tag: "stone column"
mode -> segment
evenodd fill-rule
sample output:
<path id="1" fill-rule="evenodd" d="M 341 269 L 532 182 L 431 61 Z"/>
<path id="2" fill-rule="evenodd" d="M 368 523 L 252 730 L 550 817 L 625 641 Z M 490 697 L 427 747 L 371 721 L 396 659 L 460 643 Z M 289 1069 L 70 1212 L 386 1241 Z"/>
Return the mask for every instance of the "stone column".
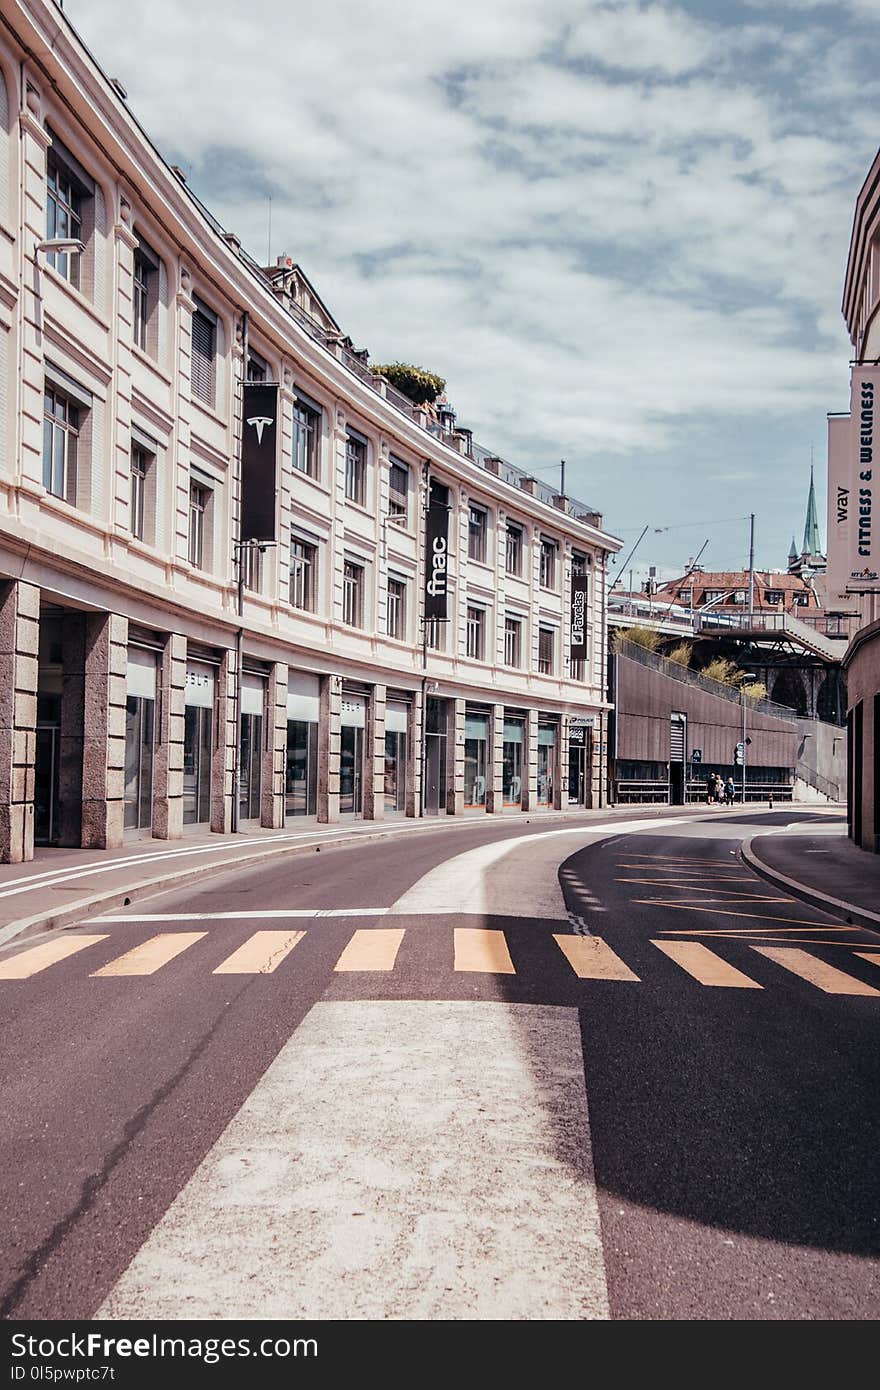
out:
<path id="1" fill-rule="evenodd" d="M 334 823 L 339 820 L 340 778 L 341 679 L 337 676 L 325 676 L 321 678 L 320 695 L 319 749 L 318 766 L 318 822 L 323 823 Z"/>
<path id="2" fill-rule="evenodd" d="M 538 724 L 538 711 L 527 710 L 523 736 L 522 811 L 534 810 L 538 806 L 537 793 Z"/>
<path id="3" fill-rule="evenodd" d="M 365 733 L 363 814 L 365 819 L 378 820 L 384 819 L 385 810 L 384 797 L 385 720 L 387 686 L 375 685 L 368 703 Z"/>
<path id="4" fill-rule="evenodd" d="M 503 806 L 503 751 L 504 705 L 491 706 L 489 741 L 489 765 L 487 769 L 487 788 L 486 809 L 488 813 L 500 813 Z"/>
<path id="5" fill-rule="evenodd" d="M 284 794 L 287 734 L 288 667 L 286 663 L 275 662 L 272 666 L 268 682 L 266 709 L 267 730 L 263 742 L 261 774 L 261 825 L 266 828 L 282 828 L 284 824 Z"/>
<path id="6" fill-rule="evenodd" d="M 16 863 L 32 860 L 34 851 L 34 771 L 36 740 L 40 593 L 36 586 L 20 581 L 12 581 L 0 587 L 0 863 Z"/>
<path id="7" fill-rule="evenodd" d="M 448 814 L 462 815 L 464 808 L 465 718 L 465 699 L 457 698 L 452 701 L 452 717 L 451 722 L 452 746 L 449 751 L 449 762 L 452 768 L 452 781 L 447 809 Z"/>
<path id="8" fill-rule="evenodd" d="M 238 735 L 235 675 L 236 654 L 234 649 L 227 649 L 224 653 L 217 675 L 215 706 L 215 724 L 211 770 L 211 830 L 216 833 L 231 833 L 232 799 L 238 790 L 233 784 Z"/>
<path id="9" fill-rule="evenodd" d="M 163 839 L 178 839 L 182 836 L 186 658 L 187 648 L 186 637 L 173 632 L 167 637 L 159 673 L 159 713 L 153 768 L 153 837 Z"/>
<path id="10" fill-rule="evenodd" d="M 422 795 L 423 761 L 424 754 L 423 733 L 424 728 L 422 692 L 420 688 L 414 695 L 409 719 L 407 761 L 406 806 L 406 816 L 420 817 L 422 813 L 421 799 Z"/>
<path id="11" fill-rule="evenodd" d="M 82 822 L 81 843 L 83 848 L 115 848 L 123 843 L 126 734 L 126 684 L 128 621 L 122 614 L 88 614 L 85 619 L 83 768 L 82 773 Z"/>

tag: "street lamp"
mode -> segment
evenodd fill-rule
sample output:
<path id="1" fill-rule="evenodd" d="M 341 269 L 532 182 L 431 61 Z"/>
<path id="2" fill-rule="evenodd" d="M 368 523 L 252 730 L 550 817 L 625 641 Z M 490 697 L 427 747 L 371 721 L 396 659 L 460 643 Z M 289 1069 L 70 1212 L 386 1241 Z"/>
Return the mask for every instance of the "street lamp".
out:
<path id="1" fill-rule="evenodd" d="M 741 731 L 742 735 L 741 748 L 742 759 L 741 763 L 742 775 L 741 800 L 744 807 L 746 800 L 746 750 L 747 746 L 746 727 L 746 705 L 745 686 L 747 682 L 757 681 L 757 673 L 742 672 L 740 682 L 741 722 Z"/>

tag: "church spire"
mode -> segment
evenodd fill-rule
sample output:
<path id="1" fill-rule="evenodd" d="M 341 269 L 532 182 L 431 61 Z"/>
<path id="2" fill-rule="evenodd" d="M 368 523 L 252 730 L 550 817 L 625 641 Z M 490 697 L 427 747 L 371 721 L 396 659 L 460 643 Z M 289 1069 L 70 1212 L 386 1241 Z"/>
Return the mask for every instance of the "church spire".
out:
<path id="1" fill-rule="evenodd" d="M 820 556 L 822 553 L 814 486 L 813 467 L 811 463 L 810 483 L 807 506 L 802 552 L 806 556 Z"/>

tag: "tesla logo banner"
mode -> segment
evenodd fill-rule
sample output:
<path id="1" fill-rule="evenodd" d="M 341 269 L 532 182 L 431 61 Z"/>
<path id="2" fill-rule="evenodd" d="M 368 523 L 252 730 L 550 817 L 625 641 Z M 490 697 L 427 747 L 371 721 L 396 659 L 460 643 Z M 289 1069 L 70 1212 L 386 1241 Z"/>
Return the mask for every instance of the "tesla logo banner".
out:
<path id="1" fill-rule="evenodd" d="M 571 581 L 570 611 L 571 621 L 570 655 L 572 662 L 585 658 L 587 650 L 587 606 L 589 583 L 589 576 L 573 575 Z"/>
<path id="2" fill-rule="evenodd" d="M 426 526 L 425 603 L 425 618 L 429 621 L 433 619 L 445 620 L 447 616 L 448 572 L 448 507 L 441 493 L 432 486 Z"/>
<path id="3" fill-rule="evenodd" d="M 244 386 L 243 413 L 241 512 L 241 540 L 274 540 L 276 533 L 276 454 L 278 387 L 273 384 L 246 382 Z"/>

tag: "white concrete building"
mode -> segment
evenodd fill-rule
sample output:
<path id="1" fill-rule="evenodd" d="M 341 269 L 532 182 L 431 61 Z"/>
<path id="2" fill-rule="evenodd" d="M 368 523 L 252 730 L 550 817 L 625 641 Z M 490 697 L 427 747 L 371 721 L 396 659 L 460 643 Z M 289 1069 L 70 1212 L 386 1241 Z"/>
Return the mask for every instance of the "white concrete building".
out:
<path id="1" fill-rule="evenodd" d="M 192 829 L 281 826 L 287 817 L 411 815 L 598 804 L 603 786 L 605 597 L 608 555 L 619 546 L 591 513 L 474 446 L 449 411 L 437 417 L 412 407 L 355 354 L 297 266 L 285 260 L 265 273 L 223 232 L 161 158 L 57 6 L 46 0 L 10 0 L 0 37 L 0 859 L 30 858 L 34 843 L 111 847 L 130 835 L 176 838 Z M 261 554 L 245 550 L 243 613 L 237 584 L 242 380 L 278 382 L 276 544 Z M 449 620 L 423 626 L 425 511 L 429 481 L 449 508 Z M 569 662 L 571 572 L 588 575 L 586 660 Z"/>

